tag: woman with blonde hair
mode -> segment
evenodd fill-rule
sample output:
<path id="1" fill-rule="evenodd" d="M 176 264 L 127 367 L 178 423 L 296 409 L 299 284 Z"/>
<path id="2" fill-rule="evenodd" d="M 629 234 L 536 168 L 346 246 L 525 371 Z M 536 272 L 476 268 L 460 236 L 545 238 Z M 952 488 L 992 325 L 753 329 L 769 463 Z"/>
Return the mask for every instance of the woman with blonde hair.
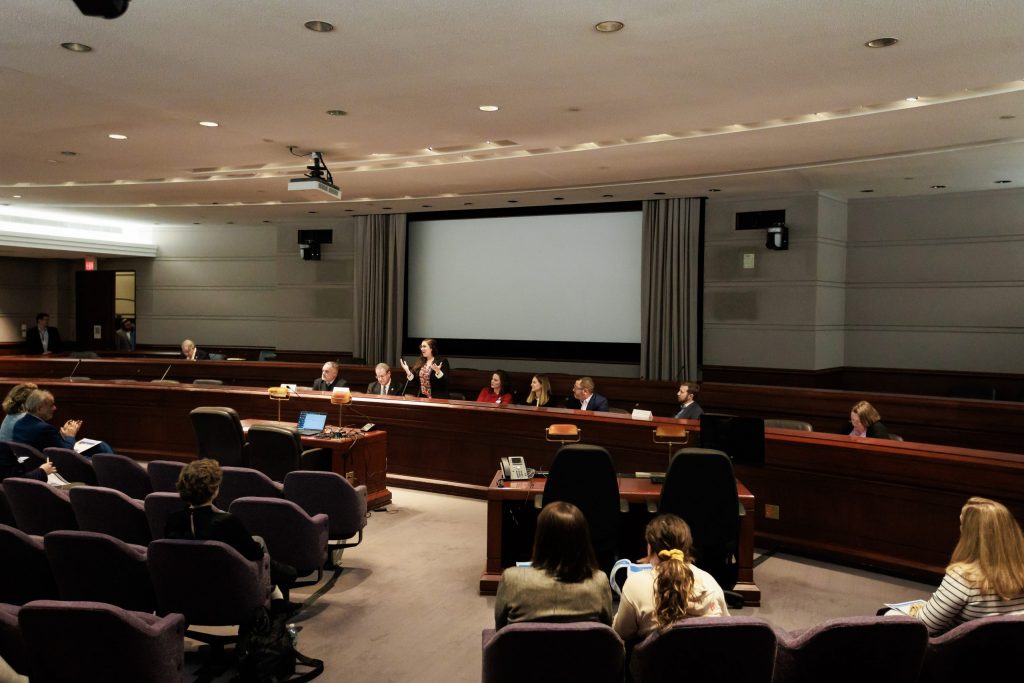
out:
<path id="1" fill-rule="evenodd" d="M 39 387 L 33 383 L 22 383 L 14 386 L 3 400 L 2 407 L 5 416 L 0 427 L 0 441 L 13 441 L 13 432 L 15 424 L 25 415 L 25 403 L 32 392 Z"/>
<path id="2" fill-rule="evenodd" d="M 963 507 L 960 516 L 960 539 L 953 552 L 942 583 L 932 596 L 914 615 L 924 623 L 933 636 L 970 620 L 990 615 L 1024 613 L 1024 536 L 1019 525 L 1007 508 L 998 502 L 980 497 L 971 497 Z"/>
<path id="3" fill-rule="evenodd" d="M 645 536 L 648 546 L 648 560 L 653 566 L 651 571 L 631 572 L 624 583 L 619 607 L 612 626 L 624 640 L 636 640 L 644 638 L 656 630 L 664 630 L 682 619 L 705 616 L 728 616 L 723 590 L 711 575 L 693 564 L 691 531 L 685 521 L 674 515 L 663 513 L 646 525 Z"/>
<path id="4" fill-rule="evenodd" d="M 525 401 L 526 405 L 541 407 L 555 407 L 555 403 L 552 396 L 550 382 L 546 375 L 536 375 L 532 377 L 530 385 L 530 391 Z"/>

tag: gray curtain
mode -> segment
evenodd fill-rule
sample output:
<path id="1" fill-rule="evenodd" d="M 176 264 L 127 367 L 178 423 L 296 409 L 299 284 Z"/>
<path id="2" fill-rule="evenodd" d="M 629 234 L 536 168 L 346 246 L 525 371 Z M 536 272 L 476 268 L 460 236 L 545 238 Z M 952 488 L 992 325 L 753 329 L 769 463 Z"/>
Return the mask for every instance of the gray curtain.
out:
<path id="1" fill-rule="evenodd" d="M 700 326 L 699 316 L 700 290 L 700 252 L 702 245 L 703 197 L 643 201 L 641 376 L 647 379 L 680 381 L 701 379 L 698 357 Z"/>
<path id="2" fill-rule="evenodd" d="M 355 239 L 354 291 L 354 337 L 353 356 L 371 364 L 385 362 L 393 366 L 399 358 L 404 319 L 406 230 L 406 214 L 356 216 Z"/>

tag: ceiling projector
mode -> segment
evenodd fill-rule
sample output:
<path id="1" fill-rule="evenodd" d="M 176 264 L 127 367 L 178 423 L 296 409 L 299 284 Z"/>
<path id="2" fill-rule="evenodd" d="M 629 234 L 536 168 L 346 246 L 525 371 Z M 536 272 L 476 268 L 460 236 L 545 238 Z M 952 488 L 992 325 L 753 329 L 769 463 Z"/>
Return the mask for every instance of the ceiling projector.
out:
<path id="1" fill-rule="evenodd" d="M 320 191 L 336 199 L 340 199 L 342 194 L 340 189 L 333 182 L 333 177 L 323 161 L 321 153 L 314 151 L 311 155 L 314 164 L 307 166 L 309 172 L 303 177 L 289 180 L 288 191 Z"/>

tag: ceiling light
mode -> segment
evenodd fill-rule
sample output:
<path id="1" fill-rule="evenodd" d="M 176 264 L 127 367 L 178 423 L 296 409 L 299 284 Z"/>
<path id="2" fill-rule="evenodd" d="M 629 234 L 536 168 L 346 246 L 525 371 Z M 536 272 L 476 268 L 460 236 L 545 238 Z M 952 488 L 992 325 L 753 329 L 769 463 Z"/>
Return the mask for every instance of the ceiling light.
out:
<path id="1" fill-rule="evenodd" d="M 114 133 L 115 134 L 110 134 L 109 133 L 108 138 L 116 140 L 126 140 L 127 136 L 122 134 Z"/>
<path id="2" fill-rule="evenodd" d="M 331 24 L 329 22 L 317 20 L 309 21 L 304 23 L 304 27 L 315 32 L 322 32 L 324 33 L 333 31 L 335 27 Z"/>
<path id="3" fill-rule="evenodd" d="M 931 189 L 944 189 L 947 187 L 944 185 L 933 185 L 932 184 Z"/>
<path id="4" fill-rule="evenodd" d="M 612 20 L 608 21 L 601 21 L 593 27 L 599 32 L 610 33 L 619 31 L 624 28 L 623 22 Z"/>
<path id="5" fill-rule="evenodd" d="M 496 105 L 482 105 L 477 108 L 481 111 L 488 112 L 495 112 L 500 110 L 500 107 Z"/>
<path id="6" fill-rule="evenodd" d="M 344 110 L 336 109 L 328 110 L 326 112 L 327 115 L 339 117 L 346 116 L 348 112 Z"/>
<path id="7" fill-rule="evenodd" d="M 914 102 L 918 101 L 918 97 L 914 96 L 909 97 L 905 98 L 905 101 L 910 102 Z"/>
<path id="8" fill-rule="evenodd" d="M 12 195 L 13 198 L 18 199 L 22 198 L 22 195 Z"/>
<path id="9" fill-rule="evenodd" d="M 871 48 L 883 48 L 892 46 L 899 42 L 897 38 L 885 37 L 874 39 L 865 43 L 865 46 Z"/>
<path id="10" fill-rule="evenodd" d="M 90 46 L 85 44 L 74 42 L 64 42 L 66 43 L 61 43 L 61 47 L 69 51 L 83 53 L 92 51 L 94 49 Z"/>
<path id="11" fill-rule="evenodd" d="M 209 127 L 217 127 L 220 125 L 216 122 L 212 121 L 200 121 L 198 122 L 200 126 Z"/>

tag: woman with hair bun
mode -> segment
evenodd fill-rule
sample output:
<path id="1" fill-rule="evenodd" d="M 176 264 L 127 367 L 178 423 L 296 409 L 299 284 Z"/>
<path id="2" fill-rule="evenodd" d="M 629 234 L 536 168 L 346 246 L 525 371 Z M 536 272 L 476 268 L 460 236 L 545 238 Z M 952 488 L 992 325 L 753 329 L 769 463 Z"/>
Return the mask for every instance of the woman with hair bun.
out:
<path id="1" fill-rule="evenodd" d="M 631 572 L 624 583 L 619 607 L 612 626 L 624 640 L 640 640 L 657 630 L 664 630 L 682 619 L 707 616 L 728 616 L 723 591 L 712 576 L 692 563 L 692 536 L 688 525 L 676 515 L 662 514 L 646 525 L 645 536 L 648 546 L 648 560 L 653 566 L 651 571 Z"/>

